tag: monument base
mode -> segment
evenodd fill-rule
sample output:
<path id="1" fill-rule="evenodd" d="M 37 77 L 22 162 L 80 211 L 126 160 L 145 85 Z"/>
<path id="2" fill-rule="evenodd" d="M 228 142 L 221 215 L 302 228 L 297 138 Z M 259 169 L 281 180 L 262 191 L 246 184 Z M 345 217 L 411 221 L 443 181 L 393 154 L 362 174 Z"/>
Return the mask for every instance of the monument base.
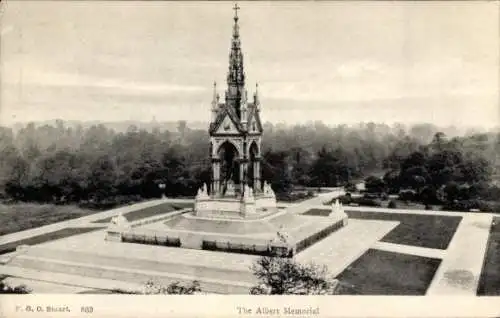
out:
<path id="1" fill-rule="evenodd" d="M 271 196 L 257 195 L 256 196 L 239 198 L 224 197 L 216 198 L 207 197 L 197 198 L 195 201 L 195 215 L 199 217 L 221 219 L 257 219 L 278 211 L 275 197 Z"/>
<path id="2" fill-rule="evenodd" d="M 347 224 L 347 217 L 338 201 L 333 205 L 330 217 L 326 218 L 321 218 L 296 214 L 278 210 L 274 193 L 267 183 L 262 193 L 255 194 L 247 185 L 242 195 L 214 197 L 208 195 L 206 186 L 199 190 L 195 202 L 194 210 L 186 213 L 175 215 L 166 220 L 130 227 L 122 215 L 113 218 L 107 236 L 107 240 L 120 240 L 125 242 L 173 246 L 190 249 L 198 249 L 262 255 L 269 256 L 284 256 L 291 257 L 340 228 Z M 117 228 L 123 229 L 117 232 Z"/>
<path id="3" fill-rule="evenodd" d="M 299 215 L 283 211 L 271 213 L 262 217 L 250 218 L 211 218 L 197 216 L 195 212 L 190 212 L 175 216 L 168 220 L 136 227 L 121 233 L 122 242 L 175 246 L 183 248 L 240 253 L 267 256 L 282 256 L 291 257 L 344 226 L 347 220 L 345 215 L 333 215 L 327 218 Z M 166 244 L 169 242 L 176 242 L 177 244 Z"/>

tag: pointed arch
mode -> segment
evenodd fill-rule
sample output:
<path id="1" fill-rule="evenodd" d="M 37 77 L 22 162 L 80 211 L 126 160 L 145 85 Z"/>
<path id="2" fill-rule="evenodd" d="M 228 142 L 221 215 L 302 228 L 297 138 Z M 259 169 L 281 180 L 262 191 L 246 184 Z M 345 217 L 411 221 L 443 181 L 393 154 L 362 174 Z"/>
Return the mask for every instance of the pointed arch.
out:
<path id="1" fill-rule="evenodd" d="M 248 151 L 249 156 L 251 157 L 253 156 L 254 158 L 259 157 L 260 157 L 260 150 L 258 145 L 256 141 L 257 140 L 252 140 L 252 141 L 249 146 Z"/>
<path id="2" fill-rule="evenodd" d="M 240 184 L 240 169 L 239 158 L 240 152 L 236 144 L 232 140 L 228 139 L 223 142 L 218 148 L 217 154 L 221 162 L 221 167 L 220 176 L 225 188 L 227 181 L 232 180 L 236 184 Z"/>
<path id="3" fill-rule="evenodd" d="M 216 154 L 219 155 L 220 155 L 221 151 L 226 150 L 228 150 L 234 148 L 234 150 L 236 158 L 238 158 L 241 156 L 242 152 L 239 146 L 236 142 L 231 139 L 225 139 L 217 148 Z"/>

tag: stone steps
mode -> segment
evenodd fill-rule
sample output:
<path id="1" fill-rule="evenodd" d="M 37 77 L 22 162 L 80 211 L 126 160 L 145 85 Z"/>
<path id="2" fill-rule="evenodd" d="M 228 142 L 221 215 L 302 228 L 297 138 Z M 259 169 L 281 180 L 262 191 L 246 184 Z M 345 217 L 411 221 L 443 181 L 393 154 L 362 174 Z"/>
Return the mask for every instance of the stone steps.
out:
<path id="1" fill-rule="evenodd" d="M 228 268 L 229 266 L 222 268 L 214 266 L 206 266 L 180 263 L 174 260 L 170 261 L 130 257 L 107 256 L 100 254 L 93 254 L 84 252 L 66 251 L 62 252 L 59 250 L 41 247 L 32 247 L 24 254 L 31 257 L 38 257 L 48 259 L 103 266 L 107 266 L 122 267 L 131 270 L 139 270 L 146 269 L 154 271 L 184 275 L 195 277 L 203 277 L 217 279 L 222 278 L 226 280 L 235 281 L 254 282 L 254 278 L 250 271 L 246 271 Z M 21 256 L 19 256 L 12 261 L 14 261 Z"/>
<path id="2" fill-rule="evenodd" d="M 22 268 L 15 266 L 0 266 L 0 274 L 7 276 L 11 279 L 21 278 L 26 281 L 25 285 L 30 289 L 31 285 L 36 287 L 32 291 L 36 292 L 36 288 L 39 282 L 45 282 L 51 284 L 55 284 L 63 286 L 70 286 L 84 288 L 88 288 L 100 290 L 119 290 L 123 292 L 132 292 L 141 290 L 142 285 L 126 282 L 122 282 L 114 280 L 108 280 L 100 278 L 86 277 L 73 275 L 62 273 L 58 273 L 26 268 Z M 30 280 L 35 283 L 30 284 Z"/>
<path id="3" fill-rule="evenodd" d="M 53 250 L 45 248 L 31 248 L 23 254 L 15 256 L 7 265 L 14 268 L 40 271 L 44 272 L 77 276 L 83 279 L 87 277 L 134 284 L 141 286 L 150 279 L 163 285 L 167 285 L 176 281 L 183 283 L 189 283 L 194 280 L 199 280 L 202 288 L 205 292 L 225 294 L 248 294 L 249 288 L 255 284 L 255 279 L 250 272 L 174 263 L 160 262 L 152 260 L 105 256 L 78 252 Z"/>
<path id="4" fill-rule="evenodd" d="M 227 294 L 248 294 L 250 288 L 253 284 L 234 281 L 229 281 L 221 279 L 211 279 L 204 277 L 196 277 L 185 275 L 145 270 L 132 269 L 120 267 L 97 265 L 34 257 L 24 255 L 16 258 L 8 267 L 13 267 L 50 273 L 63 274 L 80 277 L 83 279 L 90 278 L 94 278 L 133 284 L 137 286 L 143 286 L 147 281 L 151 279 L 160 284 L 166 286 L 174 282 L 189 283 L 196 279 L 200 282 L 202 290 L 212 293 Z M 83 285 L 83 287 L 92 287 Z"/>

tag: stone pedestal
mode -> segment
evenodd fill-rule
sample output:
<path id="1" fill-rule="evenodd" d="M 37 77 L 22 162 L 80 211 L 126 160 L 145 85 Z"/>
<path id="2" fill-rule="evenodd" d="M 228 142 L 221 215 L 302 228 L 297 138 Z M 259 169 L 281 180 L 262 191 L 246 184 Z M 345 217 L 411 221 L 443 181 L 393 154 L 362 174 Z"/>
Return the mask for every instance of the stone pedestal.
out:
<path id="1" fill-rule="evenodd" d="M 120 242 L 122 241 L 122 233 L 128 231 L 132 228 L 131 227 L 127 219 L 120 213 L 116 216 L 112 217 L 110 224 L 107 229 L 106 234 L 105 240 L 109 241 Z"/>
<path id="2" fill-rule="evenodd" d="M 330 217 L 336 217 L 334 218 L 340 217 L 342 218 L 344 227 L 346 224 L 347 226 L 348 218 L 348 217 L 344 210 L 342 204 L 338 201 L 340 200 L 336 199 L 335 203 L 332 204 L 331 210 Z"/>
<path id="3" fill-rule="evenodd" d="M 206 186 L 199 190 L 195 200 L 195 204 L 194 213 L 196 217 L 229 219 L 233 218 L 242 219 L 249 217 L 253 218 L 260 213 L 266 214 L 268 209 L 277 209 L 276 204 L 276 199 L 271 194 L 255 196 L 252 189 L 248 185 L 244 185 L 241 190 L 241 194 L 237 195 L 232 186 L 228 186 L 229 193 L 221 197 L 213 196 L 209 196 L 206 190 Z"/>

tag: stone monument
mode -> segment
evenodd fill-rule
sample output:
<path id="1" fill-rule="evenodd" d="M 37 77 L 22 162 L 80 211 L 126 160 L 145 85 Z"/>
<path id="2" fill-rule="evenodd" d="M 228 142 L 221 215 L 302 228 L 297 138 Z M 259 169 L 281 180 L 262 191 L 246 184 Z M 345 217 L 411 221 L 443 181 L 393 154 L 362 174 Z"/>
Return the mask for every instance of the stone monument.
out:
<path id="1" fill-rule="evenodd" d="M 106 233 L 106 240 L 111 241 L 121 241 L 122 239 L 122 233 L 129 231 L 131 227 L 127 219 L 123 216 L 121 212 L 117 215 L 112 217 Z"/>
<path id="2" fill-rule="evenodd" d="M 338 198 L 334 201 L 336 202 L 332 204 L 331 209 L 330 217 L 344 217 L 344 226 L 345 224 L 346 226 L 348 217 L 344 210 L 342 203 L 340 203 Z"/>
<path id="3" fill-rule="evenodd" d="M 334 216 L 324 219 L 299 215 L 278 209 L 275 193 L 269 183 L 261 179 L 261 163 L 264 159 L 261 154 L 261 148 L 263 129 L 261 118 L 262 107 L 257 84 L 251 101 L 248 95 L 246 88 L 237 11 L 239 7 L 235 6 L 235 11 L 229 59 L 229 69 L 224 99 L 220 99 L 215 82 L 211 106 L 211 120 L 208 130 L 210 141 L 211 178 L 210 185 L 204 184 L 198 189 L 193 211 L 175 214 L 170 218 L 163 220 L 163 225 L 154 224 L 134 227 L 132 236 L 158 242 L 174 242 L 184 248 L 246 252 L 254 254 L 292 255 L 298 246 L 303 249 L 335 230 L 342 224 L 343 216 L 336 205 Z M 118 217 L 108 231 L 108 237 L 118 240 L 122 238 L 115 233 L 118 227 L 127 232 L 125 219 Z"/>

